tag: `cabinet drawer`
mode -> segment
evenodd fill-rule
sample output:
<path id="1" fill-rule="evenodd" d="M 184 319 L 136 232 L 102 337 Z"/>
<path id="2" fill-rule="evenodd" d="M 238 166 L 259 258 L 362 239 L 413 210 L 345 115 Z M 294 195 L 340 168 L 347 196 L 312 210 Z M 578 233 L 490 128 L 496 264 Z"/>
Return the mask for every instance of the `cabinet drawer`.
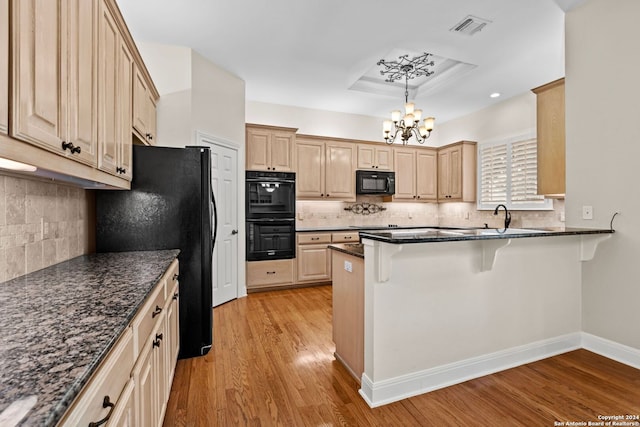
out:
<path id="1" fill-rule="evenodd" d="M 357 232 L 341 232 L 337 233 L 332 233 L 332 243 L 354 242 L 358 242 L 359 240 L 359 233 Z"/>
<path id="2" fill-rule="evenodd" d="M 327 243 L 331 243 L 332 235 L 331 233 L 297 233 L 298 244 L 308 244 Z"/>
<path id="3" fill-rule="evenodd" d="M 248 287 L 263 286 L 281 284 L 293 283 L 293 259 L 289 259 L 285 260 L 261 261 L 247 262 L 247 281 Z"/>
<path id="4" fill-rule="evenodd" d="M 106 417 L 111 408 L 102 406 L 107 396 L 110 402 L 117 406 L 113 410 L 118 409 L 122 392 L 130 378 L 135 358 L 133 346 L 133 334 L 131 328 L 127 328 L 116 345 L 112 349 L 76 400 L 60 425 L 64 427 L 71 426 L 85 426 L 92 422 L 96 422 Z"/>
<path id="5" fill-rule="evenodd" d="M 139 312 L 133 320 L 134 348 L 137 355 L 141 345 L 145 342 L 154 326 L 159 319 L 165 303 L 165 278 L 163 277 L 158 283 Z"/>
<path id="6" fill-rule="evenodd" d="M 165 282 L 165 288 L 166 290 L 165 299 L 170 299 L 173 295 L 172 291 L 176 286 L 179 279 L 179 264 L 176 258 L 171 264 L 167 270 L 164 276 Z"/>

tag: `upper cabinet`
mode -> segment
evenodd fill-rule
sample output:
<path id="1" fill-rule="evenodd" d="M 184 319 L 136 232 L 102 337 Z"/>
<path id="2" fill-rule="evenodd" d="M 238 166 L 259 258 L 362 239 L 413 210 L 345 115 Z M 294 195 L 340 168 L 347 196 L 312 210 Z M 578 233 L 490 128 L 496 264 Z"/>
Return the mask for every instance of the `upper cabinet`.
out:
<path id="1" fill-rule="evenodd" d="M 147 81 L 137 65 L 134 66 L 133 83 L 133 128 L 136 135 L 144 144 L 153 145 L 156 137 L 156 118 L 157 110 L 155 102 L 155 98 L 149 89 Z"/>
<path id="2" fill-rule="evenodd" d="M 356 197 L 355 190 L 355 175 L 357 152 L 357 144 L 353 143 L 333 140 L 320 137 L 298 135 L 296 142 L 296 152 L 297 166 L 296 189 L 297 197 L 303 199 L 313 199 L 355 201 Z"/>
<path id="3" fill-rule="evenodd" d="M 61 155 L 95 166 L 97 150 L 96 131 L 96 35 L 97 3 L 83 0 L 71 0 L 67 2 L 53 1 L 44 2 L 31 0 L 13 2 L 13 103 L 11 136 Z"/>
<path id="4" fill-rule="evenodd" d="M 564 78 L 563 78 L 531 90 L 537 95 L 537 193 L 549 197 L 564 197 L 565 191 L 565 95 Z"/>
<path id="5" fill-rule="evenodd" d="M 56 0 L 46 1 L 30 0 L 18 1 L 0 0 L 0 132 L 10 136 L 0 135 L 0 157 L 37 166 L 35 173 L 49 176 L 51 172 L 76 178 L 75 182 L 86 187 L 101 185 L 118 188 L 130 188 L 132 159 L 131 150 L 134 112 L 133 101 L 134 65 L 147 90 L 146 102 L 154 107 L 145 107 L 145 133 L 155 134 L 155 101 L 158 95 L 114 0 Z"/>
<path id="6" fill-rule="evenodd" d="M 358 143 L 357 148 L 357 169 L 371 169 L 388 171 L 393 170 L 393 151 L 391 145 L 379 145 Z"/>
<path id="7" fill-rule="evenodd" d="M 394 163 L 394 168 L 396 176 L 396 189 L 392 200 L 397 201 L 437 202 L 437 150 L 429 148 L 412 148 L 403 146 L 401 147 L 394 147 L 393 153 Z"/>
<path id="8" fill-rule="evenodd" d="M 469 141 L 461 141 L 456 143 L 445 146 L 438 149 L 438 202 L 445 202 L 454 201 L 457 202 L 476 202 L 476 143 Z"/>
<path id="9" fill-rule="evenodd" d="M 9 104 L 9 94 L 8 90 L 9 86 L 9 10 L 8 4 L 9 0 L 0 0 L 0 133 L 8 134 Z"/>
<path id="10" fill-rule="evenodd" d="M 296 138 L 296 129 L 260 125 L 246 124 L 246 170 L 275 171 L 287 172 L 294 171 L 294 149 Z"/>

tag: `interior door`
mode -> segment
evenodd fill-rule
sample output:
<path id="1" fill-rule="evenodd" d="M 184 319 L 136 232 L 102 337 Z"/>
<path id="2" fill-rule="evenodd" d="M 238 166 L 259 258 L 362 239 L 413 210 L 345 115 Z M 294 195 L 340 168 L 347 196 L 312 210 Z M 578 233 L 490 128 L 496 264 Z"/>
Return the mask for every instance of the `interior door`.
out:
<path id="1" fill-rule="evenodd" d="M 213 307 L 222 304 L 238 297 L 238 213 L 237 150 L 213 143 L 211 149 L 212 187 L 216 201 L 217 215 L 217 233 L 213 256 Z"/>

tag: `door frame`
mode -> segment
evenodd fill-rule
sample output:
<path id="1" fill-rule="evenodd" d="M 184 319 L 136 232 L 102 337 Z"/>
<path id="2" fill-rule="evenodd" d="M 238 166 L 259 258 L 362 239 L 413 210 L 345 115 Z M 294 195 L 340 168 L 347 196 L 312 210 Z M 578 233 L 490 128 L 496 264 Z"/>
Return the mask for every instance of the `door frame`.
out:
<path id="1" fill-rule="evenodd" d="M 195 141 L 196 145 L 203 145 L 218 146 L 233 150 L 237 152 L 236 160 L 237 180 L 238 185 L 237 210 L 238 215 L 237 222 L 238 226 L 237 263 L 237 272 L 238 276 L 237 290 L 238 298 L 247 296 L 245 260 L 246 258 L 246 242 L 245 203 L 245 194 L 244 185 L 245 179 L 244 175 L 245 171 L 244 164 L 244 151 L 243 146 L 227 139 L 200 131 L 195 131 Z"/>

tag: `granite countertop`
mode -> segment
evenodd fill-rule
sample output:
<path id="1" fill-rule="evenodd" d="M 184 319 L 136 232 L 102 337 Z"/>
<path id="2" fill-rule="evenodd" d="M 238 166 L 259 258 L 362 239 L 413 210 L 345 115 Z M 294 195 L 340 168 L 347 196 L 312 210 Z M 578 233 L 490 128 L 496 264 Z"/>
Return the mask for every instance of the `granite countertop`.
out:
<path id="1" fill-rule="evenodd" d="M 19 426 L 50 426 L 56 424 L 127 326 L 154 286 L 178 254 L 178 250 L 150 251 L 94 254 L 78 257 L 0 284 L 0 421 L 6 408 L 14 402 L 23 399 L 35 403 Z"/>
<path id="2" fill-rule="evenodd" d="M 561 228 L 520 229 L 510 228 L 506 230 L 502 229 L 468 228 L 446 228 L 433 227 L 426 228 L 374 231 L 360 231 L 360 239 L 369 239 L 393 244 L 416 243 L 425 243 L 449 241 L 455 241 L 503 239 L 560 236 L 575 235 L 598 234 L 607 234 L 614 233 L 614 230 L 608 229 Z"/>
<path id="3" fill-rule="evenodd" d="M 364 248 L 363 244 L 359 243 L 336 243 L 328 246 L 331 249 L 364 259 Z"/>
<path id="4" fill-rule="evenodd" d="M 296 228 L 296 232 L 320 232 L 343 231 L 351 231 L 374 230 L 405 229 L 422 228 L 437 228 L 437 226 L 423 225 L 414 225 L 408 226 L 404 225 L 402 226 L 390 224 L 388 225 L 361 225 L 339 226 L 308 227 L 304 227 Z"/>

